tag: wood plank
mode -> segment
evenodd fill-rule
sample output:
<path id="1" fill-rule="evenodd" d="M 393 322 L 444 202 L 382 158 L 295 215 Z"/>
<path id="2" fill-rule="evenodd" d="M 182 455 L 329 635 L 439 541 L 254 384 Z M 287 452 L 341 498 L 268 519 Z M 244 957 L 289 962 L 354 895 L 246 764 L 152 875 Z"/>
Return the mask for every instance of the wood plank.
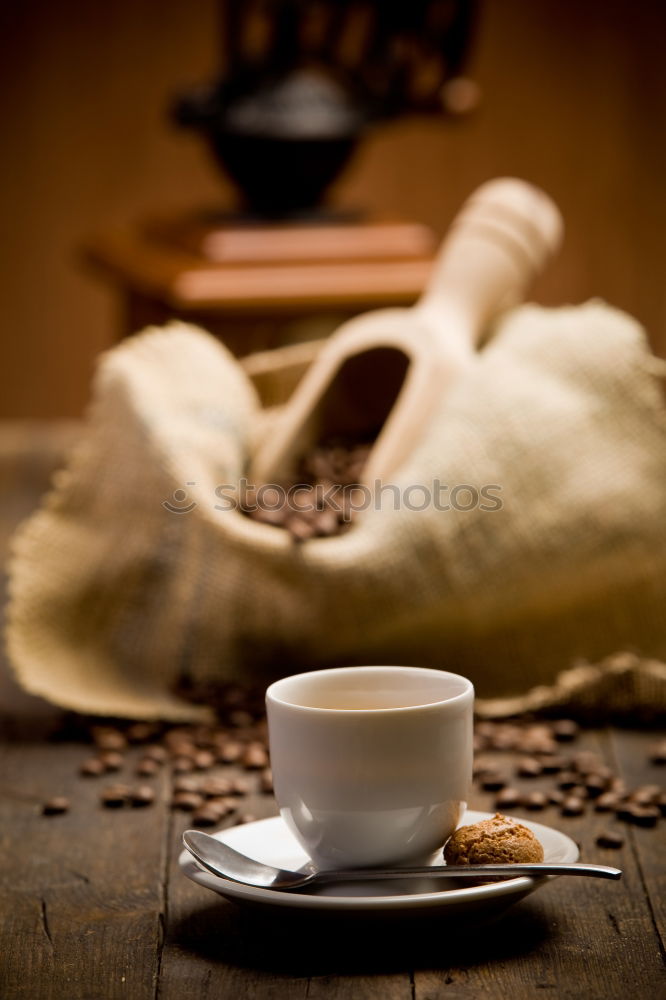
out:
<path id="1" fill-rule="evenodd" d="M 666 821 L 662 820 L 658 830 L 645 829 L 633 826 L 626 828 L 636 853 L 645 890 L 649 898 L 652 914 L 660 941 L 663 956 L 666 961 L 666 838 L 664 834 L 664 825 Z M 651 784 L 659 784 L 663 789 L 666 782 L 666 766 L 649 763 L 649 752 L 652 744 L 664 738 L 664 731 L 648 730 L 641 731 L 614 729 L 610 735 L 612 752 L 617 765 L 617 769 L 630 788 Z"/>
<path id="2" fill-rule="evenodd" d="M 278 997 L 282 1000 L 301 1000 L 307 995 L 308 977 L 283 966 L 272 967 L 274 941 L 246 910 L 196 885 L 182 875 L 177 862 L 182 846 L 182 832 L 193 824 L 189 814 L 174 813 L 172 823 L 168 886 L 166 931 L 158 990 L 159 1000 L 203 1000 L 222 997 L 250 997 L 254 1000 L 267 1000 Z M 246 797 L 242 809 L 260 819 L 277 813 L 273 797 L 255 792 Z M 224 773 L 230 776 L 241 775 L 250 782 L 253 777 L 230 766 Z"/>
<path id="3" fill-rule="evenodd" d="M 159 981 L 159 1000 L 201 1000 L 208 997 L 250 997 L 254 1000 L 296 1000 L 322 998 L 333 1000 L 372 998 L 387 1000 L 411 1000 L 412 988 L 402 953 L 389 959 L 390 970 L 381 974 L 388 955 L 384 943 L 376 941 L 377 921 L 330 920 L 326 914 L 287 915 L 283 912 L 254 910 L 231 903 L 190 882 L 181 873 L 176 862 L 182 847 L 182 832 L 192 824 L 189 815 L 175 814 L 173 821 L 167 912 L 167 927 Z M 243 804 L 243 809 L 258 819 L 278 814 L 274 798 L 254 790 Z M 253 777 L 230 766 L 225 772 L 231 776 L 239 774 L 252 783 Z"/>
<path id="4" fill-rule="evenodd" d="M 655 933 L 641 875 L 632 844 L 628 841 L 621 851 L 600 850 L 595 843 L 597 835 L 610 824 L 606 816 L 589 811 L 584 817 L 564 818 L 554 808 L 537 814 L 518 809 L 511 812 L 563 830 L 579 844 L 582 858 L 591 862 L 615 864 L 625 872 L 620 883 L 560 878 L 510 910 L 499 923 L 480 932 L 443 937 L 439 956 L 415 973 L 415 1000 L 473 998 L 532 998 L 537 990 L 544 990 L 559 998 L 606 1000 L 624 998 L 630 992 L 637 996 L 657 996 L 666 985 Z M 612 765 L 604 733 L 584 733 L 574 748 L 599 750 Z M 476 808 L 492 809 L 492 796 L 479 792 L 473 801 Z M 506 754 L 497 759 L 507 762 Z"/>
<path id="5" fill-rule="evenodd" d="M 81 779 L 76 771 L 87 750 L 77 743 L 51 744 L 39 741 L 8 744 L 0 748 L 0 855 L 5 861 L 0 872 L 0 939 L 4 942 L 0 972 L 0 996 L 6 998 L 88 1000 L 153 999 L 161 944 L 167 811 L 163 804 L 144 809 L 112 811 L 98 805 L 98 792 L 105 779 Z M 72 810 L 62 816 L 41 816 L 41 803 L 54 793 L 69 796 Z M 155 781 L 163 799 L 165 778 L 162 774 Z M 129 780 L 122 772 L 113 778 Z"/>

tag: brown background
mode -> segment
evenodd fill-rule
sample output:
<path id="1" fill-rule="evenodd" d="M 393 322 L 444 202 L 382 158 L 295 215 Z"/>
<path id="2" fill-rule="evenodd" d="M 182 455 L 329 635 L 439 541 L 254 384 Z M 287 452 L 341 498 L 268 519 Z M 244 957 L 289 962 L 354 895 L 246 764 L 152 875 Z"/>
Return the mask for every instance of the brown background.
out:
<path id="1" fill-rule="evenodd" d="M 2 4 L 2 58 L 0 62 L 0 118 L 3 142 L 0 195 L 2 216 L 0 417 L 78 415 L 86 401 L 94 357 L 113 341 L 118 325 L 118 296 L 82 266 L 79 249 L 87 235 L 147 213 L 204 204 L 231 204 L 232 194 L 210 164 L 197 139 L 171 129 L 164 113 L 173 92 L 214 74 L 217 56 L 216 0 L 185 4 L 170 0 L 117 0 L 113 4 L 39 0 Z M 495 175 L 514 174 L 540 184 L 556 198 L 568 222 L 565 249 L 534 292 L 537 299 L 553 305 L 598 295 L 636 315 L 645 324 L 658 351 L 666 353 L 666 202 L 665 63 L 663 52 L 666 6 L 658 2 L 551 0 L 486 0 L 469 71 L 483 88 L 483 105 L 473 117 L 457 122 L 411 121 L 379 131 L 368 140 L 334 193 L 337 201 L 425 220 L 442 232 L 464 195 L 480 182 Z"/>

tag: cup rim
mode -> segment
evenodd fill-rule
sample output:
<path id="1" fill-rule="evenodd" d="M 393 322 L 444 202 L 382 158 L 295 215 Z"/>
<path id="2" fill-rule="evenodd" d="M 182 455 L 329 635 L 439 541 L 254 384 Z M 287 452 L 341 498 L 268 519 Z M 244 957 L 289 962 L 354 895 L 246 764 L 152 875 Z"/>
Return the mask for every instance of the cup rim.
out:
<path id="1" fill-rule="evenodd" d="M 470 679 L 454 672 L 430 668 L 405 665 L 359 665 L 323 669 L 288 675 L 273 682 L 267 688 L 265 698 L 267 703 L 272 702 L 295 710 L 332 715 L 358 716 L 364 714 L 400 713 L 431 709 L 445 705 L 450 705 L 467 700 L 471 696 L 474 700 L 474 687 Z M 300 704 L 280 696 L 275 690 L 287 682 L 303 678 L 329 675 L 342 674 L 360 669 L 367 672 L 380 671 L 407 671 L 429 675 L 435 675 L 439 678 L 448 677 L 463 683 L 463 689 L 455 694 L 444 698 L 410 705 L 369 708 L 332 708 L 320 706 Z"/>

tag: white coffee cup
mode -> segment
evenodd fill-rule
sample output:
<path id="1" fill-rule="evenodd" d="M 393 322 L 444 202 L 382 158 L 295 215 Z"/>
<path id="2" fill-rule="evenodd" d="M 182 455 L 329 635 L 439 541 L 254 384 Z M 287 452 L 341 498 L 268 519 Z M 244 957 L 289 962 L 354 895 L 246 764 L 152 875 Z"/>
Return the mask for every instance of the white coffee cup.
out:
<path id="1" fill-rule="evenodd" d="M 283 819 L 318 868 L 375 867 L 427 862 L 440 850 L 457 825 L 466 805 L 472 767 L 473 685 L 464 677 L 443 671 L 403 666 L 360 666 L 316 671 L 287 677 L 272 684 L 266 694 L 271 760 L 275 793 Z"/>

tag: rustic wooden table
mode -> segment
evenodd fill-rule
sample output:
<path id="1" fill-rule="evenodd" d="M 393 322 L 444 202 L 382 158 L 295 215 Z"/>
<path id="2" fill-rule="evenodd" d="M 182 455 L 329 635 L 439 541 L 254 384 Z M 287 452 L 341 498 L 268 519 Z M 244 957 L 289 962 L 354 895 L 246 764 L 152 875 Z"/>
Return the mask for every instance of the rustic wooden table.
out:
<path id="1" fill-rule="evenodd" d="M 4 998 L 87 1000 L 162 998 L 317 998 L 357 1000 L 526 997 L 653 998 L 666 995 L 663 961 L 666 918 L 666 844 L 661 830 L 624 826 L 592 811 L 579 818 L 563 818 L 554 807 L 532 817 L 559 828 L 579 842 L 583 859 L 619 865 L 625 872 L 620 883 L 560 878 L 510 909 L 494 924 L 467 927 L 448 924 L 437 917 L 421 920 L 331 922 L 312 914 L 300 921 L 245 910 L 189 882 L 177 868 L 181 834 L 191 820 L 170 810 L 168 768 L 151 780 L 157 792 L 156 804 L 145 809 L 111 811 L 98 805 L 99 779 L 82 779 L 77 772 L 87 748 L 74 740 L 54 740 L 58 716 L 17 700 L 12 717 L 4 717 L 0 759 L 0 996 Z M 0 509 L 3 545 L 13 524 L 34 505 L 62 438 L 39 427 L 0 431 L 0 457 L 5 488 Z M 596 748 L 630 786 L 659 782 L 665 770 L 647 760 L 654 731 L 607 728 L 582 733 L 576 748 Z M 620 850 L 600 849 L 595 843 L 598 832 L 611 825 L 624 830 L 625 844 Z M 70 797 L 71 809 L 61 816 L 43 817 L 40 804 L 56 792 Z M 273 798 L 258 792 L 250 794 L 246 809 L 258 817 L 275 814 Z M 471 806 L 490 810 L 492 794 L 477 792 Z M 119 778 L 131 774 L 133 749 Z"/>

